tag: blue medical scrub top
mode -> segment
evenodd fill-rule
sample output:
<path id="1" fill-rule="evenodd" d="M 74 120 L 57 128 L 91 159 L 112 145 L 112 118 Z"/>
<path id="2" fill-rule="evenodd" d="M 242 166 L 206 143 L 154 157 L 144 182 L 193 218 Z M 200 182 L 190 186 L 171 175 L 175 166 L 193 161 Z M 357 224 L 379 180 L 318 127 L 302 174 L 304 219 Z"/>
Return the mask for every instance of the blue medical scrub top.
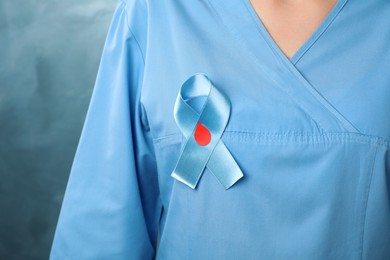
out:
<path id="1" fill-rule="evenodd" d="M 225 259 L 390 259 L 390 2 L 383 0 L 339 0 L 318 28 L 289 60 L 270 36 L 248 0 L 151 1 L 147 0 L 121 0 L 118 4 L 107 36 L 93 93 L 68 182 L 51 252 L 51 259 Z"/>

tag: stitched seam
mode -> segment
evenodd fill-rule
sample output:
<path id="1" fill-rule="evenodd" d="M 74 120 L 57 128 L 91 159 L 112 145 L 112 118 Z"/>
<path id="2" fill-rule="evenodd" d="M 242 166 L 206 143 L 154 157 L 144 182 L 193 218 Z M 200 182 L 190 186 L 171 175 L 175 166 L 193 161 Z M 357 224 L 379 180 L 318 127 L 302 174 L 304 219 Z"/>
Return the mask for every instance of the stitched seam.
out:
<path id="1" fill-rule="evenodd" d="M 129 20 L 129 16 L 127 11 L 125 7 L 126 7 L 126 3 L 121 0 L 121 2 L 123 5 L 124 12 L 126 17 L 126 24 L 129 31 L 132 35 L 135 41 L 136 42 L 140 52 L 141 52 L 144 65 L 145 65 L 145 54 L 143 52 L 138 40 L 133 31 L 131 27 L 130 26 Z"/>
<path id="2" fill-rule="evenodd" d="M 180 136 L 183 134 L 179 133 L 171 133 L 173 134 L 168 134 L 164 136 L 158 137 L 153 139 L 153 141 L 158 141 L 171 137 L 176 136 Z"/>
<path id="3" fill-rule="evenodd" d="M 312 144 L 329 143 L 338 143 L 341 141 L 345 141 L 346 138 L 348 138 L 347 142 L 348 141 L 364 144 L 374 145 L 378 145 L 388 147 L 389 145 L 385 143 L 380 142 L 377 138 L 372 139 L 354 138 L 347 135 L 330 136 L 322 135 L 324 136 L 318 135 L 279 135 L 274 136 L 270 135 L 256 135 L 244 134 L 236 138 L 231 138 L 231 140 L 235 140 L 241 142 L 248 142 L 253 143 L 251 142 L 264 143 L 262 144 L 269 143 L 276 143 L 280 144 L 287 143 Z M 282 139 L 288 137 L 292 137 L 296 139 Z M 341 139 L 342 136 L 345 139 Z"/>
<path id="4" fill-rule="evenodd" d="M 317 41 L 321 39 L 319 38 L 325 33 L 328 28 L 338 16 L 338 15 L 347 3 L 349 1 L 347 0 L 342 5 L 328 22 L 324 26 L 318 33 L 318 35 L 316 35 L 315 39 L 314 39 L 310 42 L 308 42 L 308 46 L 306 48 L 303 52 L 299 53 L 299 56 L 291 62 L 295 65 L 298 63 L 305 54 L 307 52 L 308 52 Z"/>
<path id="5" fill-rule="evenodd" d="M 128 29 L 136 43 L 139 51 L 141 54 L 142 59 L 145 69 L 146 64 L 145 57 L 146 57 L 137 38 L 130 25 L 129 19 L 129 15 L 126 8 L 127 3 L 122 0 L 119 1 L 122 5 L 123 10 L 125 14 L 126 20 L 126 24 Z M 143 126 L 146 131 L 150 131 L 150 135 L 152 136 L 152 139 L 154 139 L 153 134 L 151 131 L 145 106 L 142 102 L 142 88 L 140 91 L 140 98 L 139 96 L 142 114 L 142 118 L 141 118 L 144 123 Z M 143 74 L 142 83 L 144 80 L 144 71 Z"/>
<path id="6" fill-rule="evenodd" d="M 371 189 L 371 185 L 375 167 L 376 163 L 377 152 L 378 150 L 378 146 L 376 146 L 373 158 L 373 160 L 370 172 L 370 177 L 368 185 L 368 190 L 366 199 L 364 202 L 364 206 L 363 204 L 364 209 L 363 224 L 362 222 L 363 228 L 361 236 L 361 257 L 359 258 L 363 259 L 364 243 L 364 239 L 366 223 L 366 219 L 368 202 Z"/>
<path id="7" fill-rule="evenodd" d="M 256 24 L 256 29 L 262 36 L 262 37 L 270 48 L 272 52 L 273 52 L 275 56 L 279 56 L 278 51 L 267 36 L 258 25 L 258 20 L 261 20 L 259 16 L 258 15 L 253 13 L 249 5 L 251 4 L 248 2 L 244 2 L 244 5 L 248 12 L 249 12 L 253 22 Z M 279 64 L 283 65 L 281 59 L 276 59 Z"/>
<path id="8" fill-rule="evenodd" d="M 356 132 L 357 133 L 361 133 L 361 131 L 354 126 L 345 116 L 334 107 L 334 105 L 324 98 L 320 92 L 310 86 L 306 86 L 309 85 L 305 83 L 299 78 L 304 76 L 300 74 L 300 73 L 292 69 L 286 64 L 287 69 L 293 74 L 294 74 L 297 79 L 297 80 L 301 81 L 305 88 L 311 95 L 312 97 L 318 101 L 319 105 L 321 105 L 333 118 L 339 122 L 346 131 L 352 133 Z M 297 104 L 305 110 L 309 117 L 311 117 L 309 112 L 299 99 L 294 97 L 294 95 L 291 95 L 289 91 L 286 91 Z M 347 128 L 352 128 L 353 132 Z"/>
<path id="9" fill-rule="evenodd" d="M 269 132 L 257 132 L 233 130 L 225 131 L 221 137 L 221 138 L 226 137 L 231 138 L 231 140 L 235 140 L 244 142 L 247 141 L 268 141 L 266 142 L 275 141 L 287 141 L 287 140 L 280 140 L 280 138 L 286 138 L 290 137 L 295 139 L 288 140 L 289 141 L 293 141 L 297 143 L 313 143 L 336 142 L 340 140 L 340 138 L 349 138 L 349 140 L 359 143 L 364 143 L 377 146 L 383 146 L 389 149 L 390 145 L 390 141 L 382 137 L 357 133 L 339 132 L 328 132 L 324 134 L 308 134 L 300 132 L 279 133 Z M 173 133 L 153 139 L 154 143 L 159 145 L 168 144 L 172 144 L 180 142 L 182 135 L 181 133 Z M 238 136 L 234 136 L 235 133 Z"/>

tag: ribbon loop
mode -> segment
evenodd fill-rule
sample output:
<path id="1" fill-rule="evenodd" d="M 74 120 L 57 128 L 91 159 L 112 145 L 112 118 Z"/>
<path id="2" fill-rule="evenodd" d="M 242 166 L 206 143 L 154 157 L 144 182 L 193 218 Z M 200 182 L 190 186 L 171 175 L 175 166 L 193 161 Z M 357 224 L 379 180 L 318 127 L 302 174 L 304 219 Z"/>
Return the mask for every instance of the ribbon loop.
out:
<path id="1" fill-rule="evenodd" d="M 230 102 L 211 82 L 205 74 L 201 73 L 197 73 L 188 78 L 182 85 L 176 100 L 174 108 L 174 117 L 176 122 L 186 139 L 184 146 L 171 176 L 187 185 L 193 189 L 195 188 L 206 166 L 209 169 L 222 185 L 225 189 L 229 188 L 241 178 L 243 174 L 233 157 L 221 139 L 223 133 L 230 117 Z M 206 100 L 202 107 L 200 113 L 193 109 L 187 102 L 191 99 L 199 96 L 205 96 Z"/>

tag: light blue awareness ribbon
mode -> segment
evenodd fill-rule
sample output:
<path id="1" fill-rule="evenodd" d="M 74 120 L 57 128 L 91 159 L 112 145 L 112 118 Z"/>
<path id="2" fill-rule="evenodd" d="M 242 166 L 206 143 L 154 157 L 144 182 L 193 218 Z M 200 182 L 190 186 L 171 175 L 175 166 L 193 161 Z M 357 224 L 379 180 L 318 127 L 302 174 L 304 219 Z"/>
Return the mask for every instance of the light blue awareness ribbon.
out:
<path id="1" fill-rule="evenodd" d="M 230 102 L 212 83 L 204 73 L 197 73 L 188 78 L 182 85 L 176 100 L 174 108 L 174 117 L 177 124 L 186 139 L 184 146 L 181 150 L 181 154 L 171 175 L 171 176 L 194 189 L 196 186 L 206 166 L 209 169 L 222 185 L 225 189 L 229 188 L 241 178 L 243 174 L 232 155 L 222 141 L 221 137 L 228 122 L 230 115 Z M 199 140 L 195 138 L 195 131 L 199 123 L 205 127 L 207 132 L 211 135 L 211 139 L 204 141 L 208 144 L 199 144 Z M 187 103 L 191 98 L 206 96 L 207 98 L 202 107 L 200 114 L 196 111 Z"/>

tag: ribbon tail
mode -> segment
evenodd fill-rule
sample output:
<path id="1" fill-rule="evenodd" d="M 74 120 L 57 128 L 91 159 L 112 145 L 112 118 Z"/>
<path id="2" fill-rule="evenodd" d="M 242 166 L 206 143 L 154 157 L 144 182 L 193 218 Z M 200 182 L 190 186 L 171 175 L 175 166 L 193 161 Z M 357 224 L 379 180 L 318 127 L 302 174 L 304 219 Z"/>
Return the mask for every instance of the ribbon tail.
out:
<path id="1" fill-rule="evenodd" d="M 196 187 L 199 180 L 210 157 L 210 151 L 208 152 L 200 149 L 194 138 L 189 138 L 186 142 L 175 167 L 171 175 L 173 177 L 177 180 L 187 185 L 193 189 Z"/>
<path id="2" fill-rule="evenodd" d="M 233 157 L 221 139 L 216 146 L 207 164 L 207 168 L 210 170 L 225 189 L 228 189 L 240 179 L 244 176 L 241 170 Z"/>
<path id="3" fill-rule="evenodd" d="M 195 189 L 198 181 L 200 177 L 200 175 L 199 174 L 199 178 L 195 179 L 192 177 L 195 175 L 183 175 L 182 173 L 178 173 L 174 171 L 173 171 L 171 175 L 172 177 L 186 185 L 193 189 Z"/>

